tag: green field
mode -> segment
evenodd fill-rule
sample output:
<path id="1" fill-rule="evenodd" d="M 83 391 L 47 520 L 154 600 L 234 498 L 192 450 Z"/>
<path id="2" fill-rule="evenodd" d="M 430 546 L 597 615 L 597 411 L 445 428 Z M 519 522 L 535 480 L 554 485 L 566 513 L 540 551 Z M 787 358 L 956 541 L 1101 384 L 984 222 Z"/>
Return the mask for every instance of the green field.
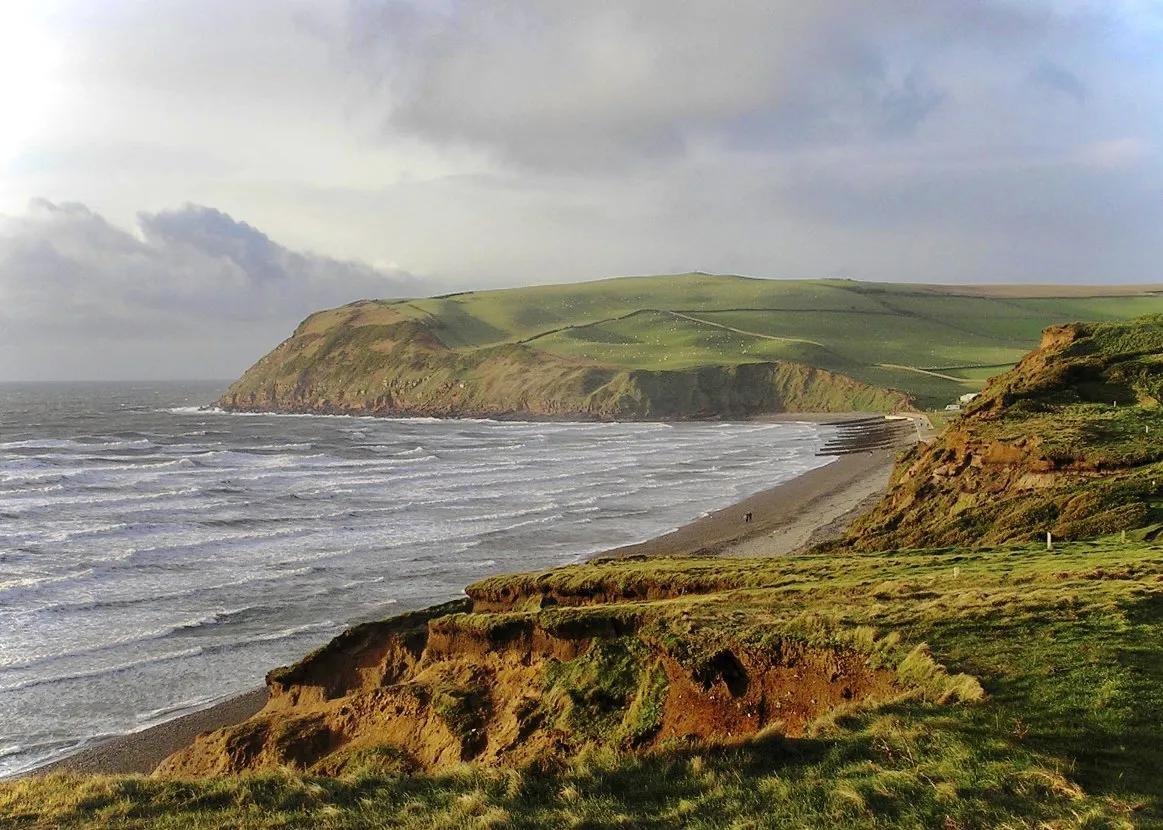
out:
<path id="1" fill-rule="evenodd" d="M 1116 290 L 1122 296 L 1080 296 L 1085 290 L 1062 288 L 1063 297 L 1011 296 L 1013 289 L 986 296 L 952 287 L 864 283 L 842 280 L 790 281 L 693 274 L 628 278 L 573 284 L 475 292 L 439 298 L 393 302 L 391 307 L 425 324 L 450 348 L 463 350 L 517 342 L 558 355 L 626 368 L 667 369 L 785 360 L 797 361 L 914 395 L 921 406 L 939 408 L 962 394 L 980 389 L 988 377 L 1002 373 L 1038 342 L 1041 329 L 1057 322 L 1113 320 L 1163 312 L 1163 295 Z"/>

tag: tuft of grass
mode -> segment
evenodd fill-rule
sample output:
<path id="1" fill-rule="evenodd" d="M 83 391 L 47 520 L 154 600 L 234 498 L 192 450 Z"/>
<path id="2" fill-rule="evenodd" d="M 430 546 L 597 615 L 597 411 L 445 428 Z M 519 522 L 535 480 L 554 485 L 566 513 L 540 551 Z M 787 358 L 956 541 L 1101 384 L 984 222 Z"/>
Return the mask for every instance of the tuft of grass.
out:
<path id="1" fill-rule="evenodd" d="M 662 724 L 669 685 L 669 681 L 661 660 L 656 662 L 641 674 L 639 686 L 620 726 L 618 742 L 627 746 L 636 748 L 654 735 Z"/>
<path id="2" fill-rule="evenodd" d="M 966 674 L 949 675 L 945 667 L 934 659 L 927 644 L 919 644 L 907 654 L 897 667 L 897 675 L 903 685 L 919 690 L 924 698 L 942 704 L 954 702 L 980 702 L 986 695 L 978 679 Z"/>

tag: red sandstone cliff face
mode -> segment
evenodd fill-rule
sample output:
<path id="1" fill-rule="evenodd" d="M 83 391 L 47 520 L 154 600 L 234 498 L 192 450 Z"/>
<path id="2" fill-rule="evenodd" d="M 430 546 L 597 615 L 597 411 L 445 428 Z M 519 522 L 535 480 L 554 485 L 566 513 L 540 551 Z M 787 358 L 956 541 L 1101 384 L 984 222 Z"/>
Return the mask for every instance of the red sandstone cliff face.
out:
<path id="1" fill-rule="evenodd" d="M 873 510 L 856 521 L 839 544 L 865 550 L 956 545 L 984 546 L 1043 538 L 1048 531 L 1058 538 L 1081 539 L 1146 528 L 1159 519 L 1153 503 L 1163 490 L 1163 443 L 1150 439 L 1153 432 L 1163 438 L 1163 415 L 1159 408 L 1159 388 L 1163 373 L 1163 319 L 1151 318 L 1130 323 L 1057 325 L 1046 329 L 1041 344 L 1011 371 L 993 380 L 959 420 L 952 422 L 934 442 L 917 446 L 900 459 L 885 497 Z"/>

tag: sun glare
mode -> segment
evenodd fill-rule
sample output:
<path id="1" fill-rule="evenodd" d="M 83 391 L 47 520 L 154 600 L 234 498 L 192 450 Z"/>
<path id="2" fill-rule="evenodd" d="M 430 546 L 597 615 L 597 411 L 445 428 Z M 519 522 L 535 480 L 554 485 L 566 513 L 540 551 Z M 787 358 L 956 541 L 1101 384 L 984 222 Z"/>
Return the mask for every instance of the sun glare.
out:
<path id="1" fill-rule="evenodd" d="M 60 50 L 46 32 L 34 4 L 10 0 L 0 0 L 0 167 L 8 166 L 46 131 L 61 95 L 57 75 L 60 63 Z"/>

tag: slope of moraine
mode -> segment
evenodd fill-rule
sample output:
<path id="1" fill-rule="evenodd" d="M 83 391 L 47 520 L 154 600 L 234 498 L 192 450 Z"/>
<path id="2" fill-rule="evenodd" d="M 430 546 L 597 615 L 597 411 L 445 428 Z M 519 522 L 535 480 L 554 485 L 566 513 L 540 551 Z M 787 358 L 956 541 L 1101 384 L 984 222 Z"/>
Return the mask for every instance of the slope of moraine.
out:
<path id="1" fill-rule="evenodd" d="M 289 338 L 245 373 L 218 402 L 227 409 L 399 415 L 556 417 L 612 419 L 738 418 L 770 412 L 886 411 L 945 404 L 1008 367 L 1037 342 L 1037 333 L 1048 323 L 1070 318 L 1117 319 L 1163 309 L 1163 298 L 1148 288 L 1104 289 L 1110 296 L 1061 289 L 1066 296 L 996 296 L 937 286 L 874 285 L 848 281 L 780 281 L 694 274 L 479 292 L 418 300 L 364 301 L 310 316 Z"/>

